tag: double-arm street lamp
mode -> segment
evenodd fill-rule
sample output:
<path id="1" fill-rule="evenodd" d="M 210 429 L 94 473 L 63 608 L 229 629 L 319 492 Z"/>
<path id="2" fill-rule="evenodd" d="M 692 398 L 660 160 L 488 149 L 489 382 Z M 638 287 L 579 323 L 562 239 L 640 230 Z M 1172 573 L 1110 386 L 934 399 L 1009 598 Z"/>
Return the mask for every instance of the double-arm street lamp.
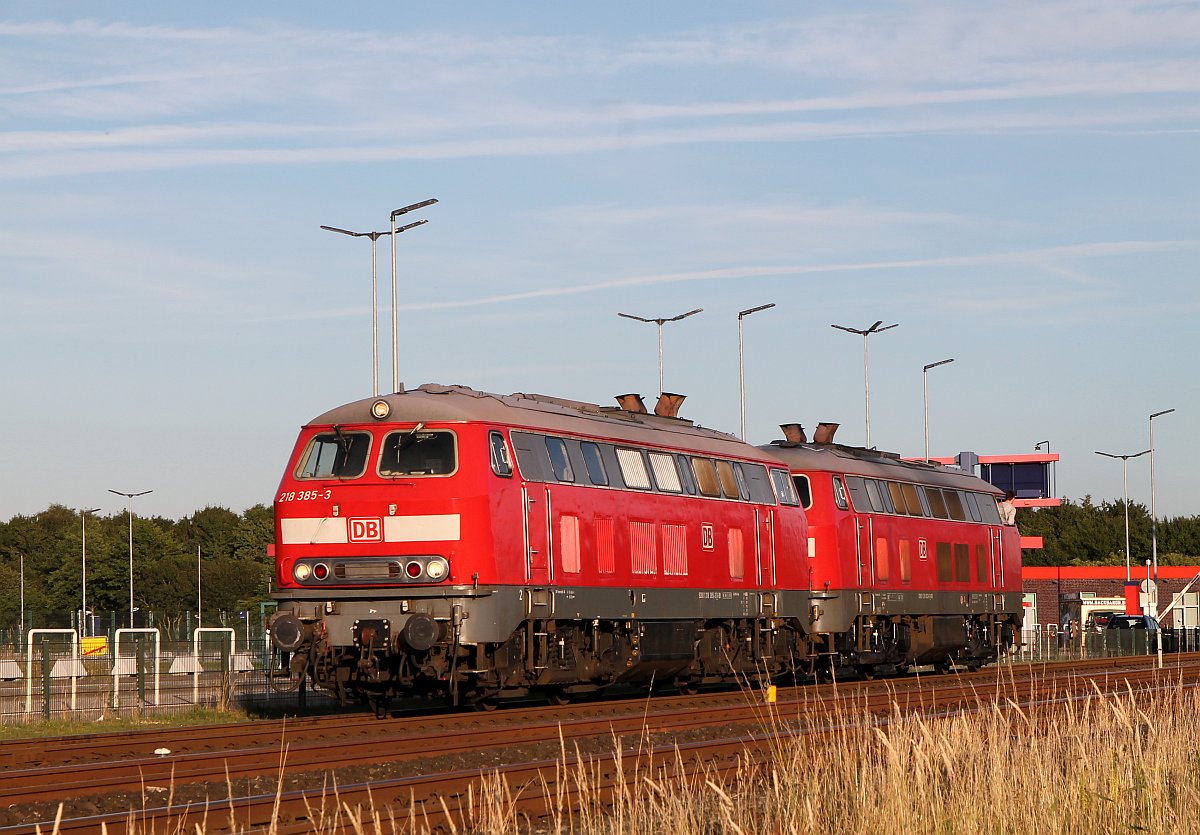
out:
<path id="1" fill-rule="evenodd" d="M 80 627 L 81 635 L 85 637 L 89 636 L 88 621 L 87 590 L 86 545 L 86 518 L 91 514 L 97 512 L 100 508 L 80 509 L 81 521 L 81 619 Z"/>
<path id="2" fill-rule="evenodd" d="M 132 493 L 109 489 L 109 492 L 126 497 L 128 501 L 129 533 L 129 606 L 130 628 L 134 628 L 134 590 L 133 557 L 133 498 L 154 492 L 150 490 Z"/>
<path id="3" fill-rule="evenodd" d="M 416 222 L 397 228 L 396 219 L 404 214 L 436 204 L 438 199 L 429 199 L 394 210 L 390 215 L 391 233 L 391 283 L 392 305 L 392 368 L 393 372 L 392 391 L 399 391 L 398 311 L 396 247 L 396 238 L 399 233 L 416 226 L 421 225 L 427 221 Z"/>
<path id="4" fill-rule="evenodd" d="M 1148 454 L 1151 450 L 1147 449 L 1137 453 L 1121 455 L 1097 451 L 1095 454 L 1116 459 L 1121 459 L 1123 463 L 1123 480 L 1125 520 L 1125 548 L 1126 580 L 1127 584 L 1131 580 L 1130 559 L 1129 507 L 1127 473 L 1128 460 Z"/>
<path id="5" fill-rule="evenodd" d="M 1149 423 L 1150 457 L 1151 479 L 1151 511 L 1152 533 L 1152 559 L 1154 577 L 1157 581 L 1157 521 L 1155 503 L 1155 449 L 1153 425 L 1154 418 L 1175 412 L 1174 408 L 1149 414 Z"/>
<path id="6" fill-rule="evenodd" d="M 377 260 L 376 256 L 377 246 L 377 240 L 381 237 L 394 234 L 391 230 L 385 231 L 359 232 L 330 226 L 322 225 L 321 229 L 354 237 L 368 237 L 371 242 L 372 274 L 372 347 L 373 395 L 377 397 L 379 393 L 378 378 L 378 319 Z M 428 222 L 427 220 L 421 220 L 396 229 L 394 233 L 397 234 Z"/>
<path id="7" fill-rule="evenodd" d="M 860 329 L 834 324 L 830 327 L 863 336 L 865 407 L 865 417 L 866 431 L 865 448 L 871 448 L 870 429 L 869 378 L 868 355 L 868 337 L 875 333 L 879 333 L 898 326 L 898 322 L 883 327 L 883 320 L 879 320 L 866 329 Z"/>
<path id="8" fill-rule="evenodd" d="M 754 313 L 775 307 L 775 303 L 770 303 L 743 310 L 738 312 L 739 358 L 739 379 L 741 422 L 741 438 L 744 442 L 747 433 L 745 395 L 744 368 L 743 327 L 743 319 Z"/>
<path id="9" fill-rule="evenodd" d="M 659 378 L 659 394 L 661 395 L 664 389 L 663 378 L 663 325 L 668 322 L 676 322 L 704 311 L 701 309 L 694 309 L 673 317 L 653 318 L 647 318 L 625 313 L 617 313 L 618 316 L 648 323 L 656 323 L 658 327 Z"/>
<path id="10" fill-rule="evenodd" d="M 954 362 L 954 358 L 950 358 L 928 364 L 923 366 L 924 413 L 924 435 L 925 459 L 927 463 L 930 458 L 929 431 L 928 385 L 928 371 L 934 368 Z"/>

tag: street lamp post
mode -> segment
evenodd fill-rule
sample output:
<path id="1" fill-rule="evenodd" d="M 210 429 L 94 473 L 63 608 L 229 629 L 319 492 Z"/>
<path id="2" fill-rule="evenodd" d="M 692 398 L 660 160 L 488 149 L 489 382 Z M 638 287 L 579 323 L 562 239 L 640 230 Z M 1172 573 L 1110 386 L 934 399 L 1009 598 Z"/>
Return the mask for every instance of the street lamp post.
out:
<path id="1" fill-rule="evenodd" d="M 100 508 L 80 509 L 81 521 L 81 617 L 80 629 L 82 637 L 88 637 L 89 633 L 88 626 L 87 583 L 86 552 L 86 520 L 87 516 L 100 510 Z"/>
<path id="2" fill-rule="evenodd" d="M 396 218 L 408 213 L 437 203 L 438 199 L 428 199 L 393 211 L 390 216 L 391 240 L 391 288 L 392 310 L 392 369 L 393 373 L 392 392 L 398 391 L 399 387 L 398 315 L 396 244 L 397 235 L 401 232 L 416 226 L 422 225 L 425 221 L 409 224 L 398 229 L 396 225 Z"/>
<path id="3" fill-rule="evenodd" d="M 1121 455 L 1097 451 L 1095 454 L 1122 460 L 1123 464 L 1123 475 L 1125 522 L 1125 546 L 1126 580 L 1127 584 L 1131 580 L 1130 561 L 1129 507 L 1127 473 L 1128 459 L 1139 457 L 1150 452 L 1148 449 L 1137 453 Z"/>
<path id="4" fill-rule="evenodd" d="M 739 360 L 739 379 L 741 422 L 741 437 L 744 442 L 747 433 L 746 422 L 745 390 L 744 373 L 743 319 L 753 313 L 775 307 L 775 303 L 769 303 L 738 312 Z M 660 389 L 662 383 L 660 378 Z"/>
<path id="5" fill-rule="evenodd" d="M 126 497 L 128 501 L 129 533 L 129 604 L 130 628 L 134 628 L 134 595 L 133 562 L 133 498 L 154 492 L 150 490 L 132 493 L 109 489 L 109 492 Z"/>
<path id="6" fill-rule="evenodd" d="M 881 327 L 883 320 L 878 320 L 868 328 L 860 329 L 834 324 L 830 327 L 863 336 L 864 360 L 865 417 L 866 431 L 865 448 L 871 448 L 870 431 L 869 377 L 868 358 L 868 338 L 871 334 L 878 333 L 896 327 L 899 323 L 895 323 Z"/>
<path id="7" fill-rule="evenodd" d="M 923 366 L 924 415 L 924 431 L 925 453 L 925 461 L 928 462 L 930 458 L 929 431 L 928 386 L 928 371 L 934 368 L 954 362 L 954 358 L 949 358 L 929 364 Z"/>
<path id="8" fill-rule="evenodd" d="M 379 232 L 358 232 L 330 226 L 322 225 L 321 229 L 354 237 L 368 237 L 371 242 L 372 274 L 372 346 L 373 396 L 379 396 L 378 379 L 378 307 L 377 300 L 378 296 L 377 285 L 377 241 L 380 237 L 394 234 L 391 230 Z M 410 228 L 429 222 L 423 220 L 407 225 L 396 230 L 397 234 Z"/>
<path id="9" fill-rule="evenodd" d="M 1149 414 L 1149 423 L 1150 457 L 1151 479 L 1151 506 L 1153 575 L 1156 581 L 1158 565 L 1157 558 L 1157 522 L 1155 502 L 1155 448 L 1153 426 L 1153 419 L 1174 412 L 1174 408 Z"/>
<path id="10" fill-rule="evenodd" d="M 658 327 L 659 378 L 659 394 L 661 395 L 664 389 L 663 380 L 663 325 L 668 322 L 675 322 L 700 313 L 704 309 L 695 309 L 673 317 L 653 318 L 647 318 L 625 313 L 617 313 L 618 316 L 648 323 L 656 323 Z"/>

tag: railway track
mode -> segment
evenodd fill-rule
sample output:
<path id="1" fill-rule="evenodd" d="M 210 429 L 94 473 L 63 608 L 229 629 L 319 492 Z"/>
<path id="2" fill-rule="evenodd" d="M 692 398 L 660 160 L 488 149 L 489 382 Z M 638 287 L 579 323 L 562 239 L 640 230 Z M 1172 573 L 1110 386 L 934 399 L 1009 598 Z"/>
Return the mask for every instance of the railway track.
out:
<path id="1" fill-rule="evenodd" d="M 522 813 L 535 818 L 549 812 L 541 798 L 550 790 L 561 791 L 557 776 L 563 767 L 592 769 L 603 786 L 623 780 L 617 760 L 652 766 L 663 757 L 694 757 L 712 770 L 762 750 L 783 735 L 819 731 L 834 716 L 866 712 L 881 716 L 972 709 L 995 702 L 1029 704 L 1096 693 L 1200 682 L 1200 654 L 1179 656 L 1161 672 L 1146 657 L 1118 658 L 1033 667 L 1008 667 L 961 675 L 917 677 L 781 689 L 778 702 L 768 709 L 755 693 L 726 693 L 587 703 L 567 708 L 523 708 L 486 713 L 402 717 L 384 722 L 357 716 L 149 731 L 39 740 L 40 755 L 19 743 L 0 744 L 0 763 L 8 769 L 0 790 L 9 823 L 0 833 L 32 832 L 37 822 L 46 830 L 60 801 L 72 810 L 58 832 L 97 831 L 102 822 L 111 833 L 128 831 L 132 808 L 140 832 L 190 831 L 204 818 L 207 833 L 254 828 L 274 819 L 277 832 L 311 831 L 323 791 L 335 783 L 341 804 L 400 805 L 409 814 L 444 823 L 467 815 L 467 785 L 479 781 L 481 771 L 498 771 L 510 785 L 540 787 L 522 794 Z M 169 755 L 153 755 L 154 748 L 172 748 Z"/>

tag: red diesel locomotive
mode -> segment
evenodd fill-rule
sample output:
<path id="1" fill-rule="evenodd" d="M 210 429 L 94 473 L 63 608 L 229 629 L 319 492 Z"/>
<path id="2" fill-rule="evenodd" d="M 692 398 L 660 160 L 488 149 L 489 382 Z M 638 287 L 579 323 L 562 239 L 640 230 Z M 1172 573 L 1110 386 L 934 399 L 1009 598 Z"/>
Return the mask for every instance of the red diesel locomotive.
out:
<path id="1" fill-rule="evenodd" d="M 429 385 L 333 409 L 303 428 L 276 498 L 276 594 L 280 609 L 271 624 L 272 641 L 289 656 L 293 683 L 304 677 L 344 698 L 362 698 L 382 712 L 396 695 L 445 694 L 455 703 L 491 704 L 504 697 L 539 692 L 561 699 L 619 682 L 659 682 L 683 687 L 787 671 L 803 641 L 811 567 L 806 520 L 786 467 L 770 453 L 674 416 L 682 397 L 664 394 L 652 415 L 631 395 L 619 409 L 534 395 L 496 396 L 461 387 Z"/>
<path id="2" fill-rule="evenodd" d="M 791 423 L 782 427 L 789 439 L 764 447 L 788 464 L 808 519 L 812 610 L 806 627 L 817 644 L 810 653 L 827 652 L 864 673 L 931 664 L 946 670 L 954 662 L 973 670 L 997 657 L 1019 635 L 1022 609 L 1020 536 L 1015 526 L 1001 524 L 997 503 L 1002 493 L 987 482 L 957 468 L 919 461 L 904 461 L 892 454 L 832 444 L 836 424 L 820 424 L 815 443 L 806 442 L 801 426 Z"/>
<path id="3" fill-rule="evenodd" d="M 621 407 L 605 407 L 536 395 L 497 396 L 461 387 L 429 386 L 341 406 L 304 426 L 276 499 L 276 615 L 271 624 L 272 643 L 289 657 L 290 687 L 306 678 L 343 698 L 363 699 L 382 713 L 394 696 L 428 694 L 489 707 L 502 698 L 536 692 L 561 700 L 618 683 L 660 683 L 683 688 L 792 674 L 827 676 L 847 667 L 868 674 L 923 664 L 976 666 L 995 658 L 1021 618 L 1017 531 L 1000 527 L 992 486 L 963 472 L 828 443 L 780 442 L 760 449 L 675 416 L 681 397 L 664 394 L 651 415 L 636 396 L 618 397 Z"/>

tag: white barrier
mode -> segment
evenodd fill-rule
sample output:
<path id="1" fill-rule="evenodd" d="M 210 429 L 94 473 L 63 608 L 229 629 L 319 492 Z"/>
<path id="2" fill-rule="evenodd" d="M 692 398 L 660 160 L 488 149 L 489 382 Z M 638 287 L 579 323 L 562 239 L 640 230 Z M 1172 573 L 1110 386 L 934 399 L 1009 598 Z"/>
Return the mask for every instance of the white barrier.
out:
<path id="1" fill-rule="evenodd" d="M 153 662 L 154 676 L 154 705 L 159 706 L 160 682 L 160 634 L 158 629 L 152 628 L 120 628 L 114 633 L 113 706 L 115 710 L 119 705 L 119 675 L 136 675 L 136 656 L 128 656 L 123 659 L 120 653 L 122 635 L 144 634 L 153 636 L 154 642 Z"/>
<path id="2" fill-rule="evenodd" d="M 34 635 L 43 635 L 54 634 L 71 636 L 72 652 L 73 657 L 81 669 L 79 635 L 74 629 L 39 628 L 30 630 L 27 634 L 26 707 L 26 713 L 30 713 L 32 709 L 33 650 Z M 76 710 L 77 677 L 71 675 L 71 711 Z M 51 694 L 47 693 L 42 696 L 48 700 Z"/>

